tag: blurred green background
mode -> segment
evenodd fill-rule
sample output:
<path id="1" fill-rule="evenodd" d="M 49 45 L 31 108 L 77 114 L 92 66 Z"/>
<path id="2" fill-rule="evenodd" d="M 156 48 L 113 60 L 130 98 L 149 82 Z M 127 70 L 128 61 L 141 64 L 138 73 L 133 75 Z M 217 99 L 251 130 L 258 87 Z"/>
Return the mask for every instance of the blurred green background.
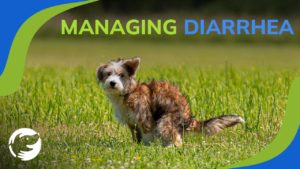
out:
<path id="1" fill-rule="evenodd" d="M 142 57 L 144 64 L 151 66 L 171 66 L 175 67 L 179 65 L 197 67 L 222 67 L 226 64 L 241 67 L 255 67 L 298 68 L 300 64 L 299 48 L 300 36 L 298 33 L 300 29 L 300 1 L 294 0 L 218 0 L 189 0 L 185 1 L 175 0 L 167 0 L 163 1 L 153 0 L 137 1 L 139 0 L 129 0 L 125 1 L 117 0 L 102 0 L 69 10 L 53 18 L 44 25 L 38 32 L 35 37 L 29 52 L 29 59 L 28 63 L 34 65 L 68 65 L 82 66 L 84 65 L 94 67 L 103 62 L 113 58 L 138 56 Z M 171 18 L 176 19 L 177 23 L 177 35 L 173 36 L 155 35 L 121 35 L 117 34 L 111 35 L 85 35 L 81 36 L 71 35 L 61 35 L 61 20 L 64 19 L 69 22 L 75 19 L 80 23 L 87 18 L 92 24 L 95 19 L 102 21 L 107 19 L 112 21 L 119 18 L 123 23 L 131 19 L 167 19 Z M 183 34 L 184 19 L 208 20 L 215 19 L 220 22 L 223 19 L 254 19 L 258 20 L 263 19 L 277 19 L 281 21 L 284 19 L 288 19 L 292 25 L 295 35 L 284 34 L 279 36 L 263 35 L 199 35 L 187 36 Z M 78 55 L 82 55 L 82 57 L 75 57 Z"/>

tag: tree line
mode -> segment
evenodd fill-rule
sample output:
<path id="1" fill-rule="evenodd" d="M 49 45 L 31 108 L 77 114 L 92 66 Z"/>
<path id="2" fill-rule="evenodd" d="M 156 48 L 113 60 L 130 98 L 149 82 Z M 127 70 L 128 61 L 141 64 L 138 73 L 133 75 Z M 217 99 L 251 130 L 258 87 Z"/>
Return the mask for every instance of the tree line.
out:
<path id="1" fill-rule="evenodd" d="M 196 12 L 207 14 L 221 14 L 225 13 L 235 15 L 247 14 L 250 15 L 270 15 L 268 14 L 284 16 L 289 15 L 300 15 L 300 0 L 101 0 L 88 5 L 87 5 L 78 9 L 72 10 L 71 13 L 81 14 L 88 13 L 95 13 L 100 12 L 122 14 L 150 13 L 159 13 L 176 11 L 189 12 Z"/>

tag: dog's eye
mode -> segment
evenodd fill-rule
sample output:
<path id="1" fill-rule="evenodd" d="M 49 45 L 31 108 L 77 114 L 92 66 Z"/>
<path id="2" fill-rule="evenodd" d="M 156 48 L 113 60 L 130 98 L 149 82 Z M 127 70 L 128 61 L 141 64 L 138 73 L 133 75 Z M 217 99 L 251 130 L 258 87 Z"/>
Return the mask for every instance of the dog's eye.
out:
<path id="1" fill-rule="evenodd" d="M 111 72 L 107 72 L 107 76 L 110 76 L 111 74 Z"/>
<path id="2" fill-rule="evenodd" d="M 118 75 L 121 77 L 122 79 L 125 75 L 122 73 Z"/>

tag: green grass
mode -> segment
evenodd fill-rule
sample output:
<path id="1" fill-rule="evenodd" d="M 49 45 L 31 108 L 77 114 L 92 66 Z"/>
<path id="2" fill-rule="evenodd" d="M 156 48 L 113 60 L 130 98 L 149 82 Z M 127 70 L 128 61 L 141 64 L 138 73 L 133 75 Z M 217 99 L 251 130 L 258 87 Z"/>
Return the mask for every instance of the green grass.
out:
<path id="1" fill-rule="evenodd" d="M 12 95 L 0 98 L 0 168 L 112 168 L 154 168 L 158 166 L 162 168 L 215 168 L 231 164 L 250 157 L 260 151 L 274 139 L 281 125 L 286 106 L 288 90 L 293 78 L 299 75 L 300 51 L 298 46 L 269 46 L 215 45 L 188 43 L 158 43 L 131 41 L 77 41 L 35 40 L 30 48 L 28 62 L 22 83 L 18 91 Z M 138 73 L 137 78 L 142 81 L 148 81 L 153 78 L 167 80 L 177 85 L 187 97 L 190 103 L 193 114 L 199 119 L 205 119 L 224 114 L 237 114 L 243 116 L 246 120 L 246 124 L 231 128 L 216 136 L 208 137 L 194 134 L 184 135 L 184 146 L 180 148 L 163 148 L 158 142 L 150 146 L 138 145 L 132 142 L 129 130 L 125 127 L 117 123 L 113 116 L 112 109 L 102 90 L 97 86 L 95 78 L 95 69 L 98 64 L 110 58 L 134 56 L 139 54 L 142 58 L 142 64 Z M 40 133 L 42 140 L 42 151 L 36 159 L 25 163 L 14 159 L 9 153 L 7 147 L 8 138 L 14 130 L 23 127 L 32 128 Z"/>

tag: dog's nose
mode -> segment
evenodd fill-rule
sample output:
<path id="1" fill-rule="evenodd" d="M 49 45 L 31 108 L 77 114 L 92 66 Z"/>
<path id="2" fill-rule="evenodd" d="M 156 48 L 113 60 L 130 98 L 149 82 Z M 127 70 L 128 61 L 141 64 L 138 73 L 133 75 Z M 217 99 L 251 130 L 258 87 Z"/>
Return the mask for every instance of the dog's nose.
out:
<path id="1" fill-rule="evenodd" d="M 111 81 L 110 80 L 110 85 L 111 87 L 115 87 L 116 83 L 117 82 Z"/>

